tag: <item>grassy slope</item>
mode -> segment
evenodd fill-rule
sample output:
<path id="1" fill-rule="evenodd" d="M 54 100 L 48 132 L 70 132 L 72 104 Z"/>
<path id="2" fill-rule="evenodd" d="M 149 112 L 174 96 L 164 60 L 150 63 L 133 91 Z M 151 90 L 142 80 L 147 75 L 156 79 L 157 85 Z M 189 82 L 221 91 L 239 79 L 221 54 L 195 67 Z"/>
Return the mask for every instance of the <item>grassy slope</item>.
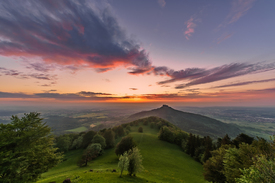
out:
<path id="1" fill-rule="evenodd" d="M 197 182 L 195 183 L 204 182 L 202 174 L 202 166 L 186 154 L 182 152 L 178 146 L 161 141 L 157 139 L 157 131 L 146 126 L 143 126 L 144 130 L 144 133 L 137 133 L 138 127 L 131 127 L 132 132 L 131 133 L 137 143 L 143 158 L 144 172 L 137 174 L 137 177 L 132 177 L 128 176 L 125 170 L 123 178 L 119 178 L 119 173 L 111 173 L 111 169 L 117 169 L 118 158 L 116 156 L 113 149 L 106 150 L 104 155 L 89 163 L 88 167 L 80 168 L 76 167 L 76 161 L 83 151 L 81 150 L 72 151 L 66 154 L 68 160 L 60 164 L 48 172 L 43 174 L 41 180 L 37 182 L 61 182 L 67 178 L 71 178 L 72 182 L 139 182 L 182 182 Z M 93 172 L 88 171 L 93 168 Z"/>

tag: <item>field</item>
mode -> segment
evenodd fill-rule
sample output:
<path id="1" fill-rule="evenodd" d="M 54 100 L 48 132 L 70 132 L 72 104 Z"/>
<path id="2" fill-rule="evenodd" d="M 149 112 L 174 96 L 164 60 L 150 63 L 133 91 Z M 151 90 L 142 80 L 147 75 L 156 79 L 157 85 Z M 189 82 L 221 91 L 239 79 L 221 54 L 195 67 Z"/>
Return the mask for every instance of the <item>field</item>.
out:
<path id="1" fill-rule="evenodd" d="M 99 119 L 107 118 L 106 114 L 104 113 L 87 113 L 89 114 L 75 115 L 75 118 L 101 118 Z"/>
<path id="2" fill-rule="evenodd" d="M 137 177 L 131 177 L 124 171 L 122 178 L 119 178 L 119 174 L 117 166 L 118 158 L 115 154 L 113 149 L 106 150 L 104 154 L 93 161 L 89 163 L 87 167 L 80 168 L 76 166 L 76 162 L 81 155 L 82 150 L 69 151 L 65 156 L 67 160 L 58 165 L 58 166 L 43 174 L 41 179 L 37 182 L 43 183 L 54 182 L 61 182 L 67 178 L 70 178 L 74 182 L 84 183 L 87 182 L 163 182 L 178 182 L 190 183 L 197 182 L 195 183 L 205 182 L 202 173 L 202 165 L 195 161 L 181 150 L 178 146 L 158 140 L 157 135 L 157 130 L 149 128 L 148 126 L 143 126 L 144 130 L 144 133 L 138 133 L 137 131 L 138 127 L 131 127 L 131 134 L 137 143 L 143 158 L 144 171 L 138 174 Z M 117 169 L 117 172 L 113 173 L 110 170 Z M 93 172 L 89 171 L 93 168 Z"/>
<path id="3" fill-rule="evenodd" d="M 70 132 L 74 132 L 78 133 L 79 132 L 85 131 L 88 129 L 86 127 L 82 126 L 83 127 L 74 128 L 76 129 L 66 130 L 66 131 Z"/>

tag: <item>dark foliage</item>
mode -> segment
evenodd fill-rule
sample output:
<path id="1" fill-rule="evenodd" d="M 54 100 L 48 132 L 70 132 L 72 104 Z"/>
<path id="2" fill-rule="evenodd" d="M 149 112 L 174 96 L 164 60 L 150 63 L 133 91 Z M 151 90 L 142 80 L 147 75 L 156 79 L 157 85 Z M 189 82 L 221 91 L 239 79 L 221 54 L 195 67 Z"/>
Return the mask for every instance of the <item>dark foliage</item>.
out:
<path id="1" fill-rule="evenodd" d="M 115 134 L 112 129 L 110 129 L 106 130 L 103 134 L 104 139 L 105 137 L 106 143 L 106 148 L 113 148 L 115 145 Z"/>
<path id="2" fill-rule="evenodd" d="M 253 144 L 251 143 L 253 142 L 254 138 L 247 135 L 243 133 L 239 134 L 232 142 L 238 149 L 239 147 L 239 145 L 243 143 L 249 144 Z"/>
<path id="3" fill-rule="evenodd" d="M 11 123 L 7 124 L 0 124 L 0 176 L 1 182 L 32 182 L 36 180 L 41 174 L 54 166 L 59 162 L 62 157 L 59 153 L 55 153 L 56 149 L 57 148 L 53 148 L 53 143 L 54 139 L 51 134 L 51 130 L 43 121 L 39 113 L 31 113 L 23 115 L 25 116 L 20 119 L 16 116 L 12 116 Z"/>
<path id="4" fill-rule="evenodd" d="M 138 132 L 143 133 L 143 127 L 140 126 L 138 129 Z"/>
<path id="5" fill-rule="evenodd" d="M 83 137 L 82 145 L 81 145 L 83 149 L 84 147 L 84 149 L 88 147 L 88 146 L 91 142 L 93 138 L 96 134 L 96 132 L 91 130 L 92 131 L 89 131 L 83 135 Z"/>
<path id="6" fill-rule="evenodd" d="M 124 152 L 129 150 L 133 148 L 134 147 L 136 147 L 136 143 L 134 142 L 133 137 L 128 135 L 128 136 L 122 138 L 120 142 L 116 145 L 116 147 L 115 151 L 116 155 L 122 155 Z"/>

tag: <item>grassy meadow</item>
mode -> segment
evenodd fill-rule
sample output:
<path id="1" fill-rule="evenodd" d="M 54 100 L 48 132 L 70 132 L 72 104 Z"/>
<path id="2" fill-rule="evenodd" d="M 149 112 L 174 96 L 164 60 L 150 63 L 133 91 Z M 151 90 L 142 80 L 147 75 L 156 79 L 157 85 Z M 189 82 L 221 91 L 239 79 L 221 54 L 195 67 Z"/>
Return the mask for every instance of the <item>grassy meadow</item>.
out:
<path id="1" fill-rule="evenodd" d="M 114 152 L 114 148 L 112 149 L 105 150 L 104 154 L 91 162 L 89 162 L 88 166 L 80 168 L 76 165 L 77 160 L 82 155 L 83 150 L 78 150 L 70 151 L 64 155 L 67 160 L 66 160 L 42 175 L 41 179 L 37 182 L 41 183 L 58 182 L 63 182 L 66 178 L 70 178 L 72 182 L 78 182 L 80 183 L 91 182 L 156 182 L 179 183 L 177 182 L 191 183 L 195 182 L 197 183 L 204 182 L 202 165 L 183 152 L 178 146 L 162 141 L 158 140 L 157 136 L 158 130 L 152 129 L 148 126 L 143 126 L 143 133 L 138 133 L 138 126 L 132 126 L 131 129 L 130 135 L 134 137 L 143 159 L 144 172 L 138 173 L 136 177 L 127 176 L 127 171 L 124 171 L 122 179 L 119 176 L 120 174 L 117 166 L 118 162 L 118 158 Z M 114 168 L 117 172 L 111 173 Z M 90 171 L 91 168 L 93 172 Z"/>

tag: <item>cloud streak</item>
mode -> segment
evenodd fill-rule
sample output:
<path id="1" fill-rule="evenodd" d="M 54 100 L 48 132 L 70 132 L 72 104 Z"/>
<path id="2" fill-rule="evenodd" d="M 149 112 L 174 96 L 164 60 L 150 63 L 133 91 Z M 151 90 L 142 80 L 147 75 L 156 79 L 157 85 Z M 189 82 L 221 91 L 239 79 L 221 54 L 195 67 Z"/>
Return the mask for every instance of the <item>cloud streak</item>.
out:
<path id="1" fill-rule="evenodd" d="M 18 56 L 28 58 L 38 58 L 49 64 L 53 63 L 61 65 L 68 66 L 95 68 L 99 72 L 105 72 L 113 69 L 119 66 L 123 66 L 130 69 L 130 73 L 136 74 L 145 72 L 152 67 L 147 54 L 145 50 L 141 49 L 139 44 L 127 37 L 124 30 L 122 30 L 117 21 L 106 8 L 101 9 L 89 1 L 81 1 L 81 3 L 72 0 L 64 1 L 38 1 L 34 0 L 22 1 L 9 0 L 0 2 L 0 55 L 9 56 Z M 47 68 L 41 68 L 40 65 L 31 65 L 34 69 L 47 72 Z"/>
<path id="2" fill-rule="evenodd" d="M 234 34 L 232 33 L 228 34 L 225 34 L 221 36 L 221 37 L 217 39 L 217 44 L 219 44 L 227 39 L 228 39 Z"/>
<path id="3" fill-rule="evenodd" d="M 252 8 L 254 3 L 257 0 L 233 0 L 232 3 L 230 11 L 225 20 L 222 24 L 219 25 L 219 27 L 224 27 L 229 24 L 231 24 L 237 21 L 248 12 L 248 10 Z"/>
<path id="4" fill-rule="evenodd" d="M 3 98 L 5 101 L 10 100 L 14 101 L 18 100 L 19 101 L 23 99 L 27 101 L 28 100 L 37 101 L 42 102 L 40 101 L 55 100 L 61 102 L 87 102 L 98 101 L 105 102 L 116 101 L 118 102 L 135 100 L 136 99 L 140 99 L 143 101 L 168 101 L 175 102 L 179 101 L 184 102 L 226 102 L 228 105 L 228 102 L 244 102 L 261 101 L 265 100 L 274 105 L 275 99 L 275 88 L 265 88 L 267 89 L 253 90 L 247 90 L 236 92 L 228 92 L 222 91 L 209 93 L 193 91 L 187 92 L 183 92 L 163 94 L 149 94 L 126 96 L 117 96 L 112 94 L 96 92 L 84 91 L 76 93 L 58 93 L 53 90 L 46 91 L 43 93 L 36 93 L 32 94 L 18 93 L 0 92 L 0 102 Z"/>
<path id="5" fill-rule="evenodd" d="M 131 90 L 139 90 L 136 88 L 128 88 Z"/>
<path id="6" fill-rule="evenodd" d="M 180 89 L 195 85 L 204 84 L 222 80 L 232 78 L 239 76 L 244 76 L 244 75 L 260 73 L 269 71 L 274 70 L 275 70 L 275 63 L 270 63 L 260 62 L 258 63 L 253 64 L 241 63 L 234 63 L 222 66 L 207 70 L 201 70 L 203 71 L 196 74 L 201 77 L 199 77 L 185 84 L 181 84 L 176 86 L 176 89 Z M 186 77 L 181 77 L 177 78 L 172 79 L 174 80 L 184 80 L 189 79 Z M 165 82 L 169 82 L 169 79 L 168 81 Z"/>
<path id="7" fill-rule="evenodd" d="M 216 88 L 222 88 L 229 87 L 240 86 L 252 84 L 261 83 L 271 82 L 275 81 L 275 78 L 271 78 L 273 79 L 269 79 L 254 81 L 250 81 L 242 82 L 234 83 L 225 85 L 215 86 L 217 87 L 212 87 L 213 89 Z"/>
<path id="8" fill-rule="evenodd" d="M 256 63 L 234 63 L 228 64 L 213 68 L 208 69 L 202 68 L 189 68 L 182 70 L 175 71 L 175 70 L 169 68 L 164 66 L 160 67 L 155 67 L 147 74 L 151 74 L 170 77 L 170 79 L 158 82 L 159 85 L 164 85 L 180 81 L 184 81 L 185 83 L 177 85 L 175 88 L 180 89 L 195 85 L 210 83 L 240 76 L 244 76 L 244 75 L 261 73 L 270 71 L 275 70 L 275 62 L 268 63 L 266 62 L 260 62 Z"/>
<path id="9" fill-rule="evenodd" d="M 0 73 L 6 76 L 11 76 L 21 79 L 28 79 L 32 78 L 40 80 L 55 81 L 57 80 L 57 75 L 53 75 L 44 73 L 33 73 L 27 74 L 13 69 L 9 69 L 2 67 L 0 67 Z"/>

